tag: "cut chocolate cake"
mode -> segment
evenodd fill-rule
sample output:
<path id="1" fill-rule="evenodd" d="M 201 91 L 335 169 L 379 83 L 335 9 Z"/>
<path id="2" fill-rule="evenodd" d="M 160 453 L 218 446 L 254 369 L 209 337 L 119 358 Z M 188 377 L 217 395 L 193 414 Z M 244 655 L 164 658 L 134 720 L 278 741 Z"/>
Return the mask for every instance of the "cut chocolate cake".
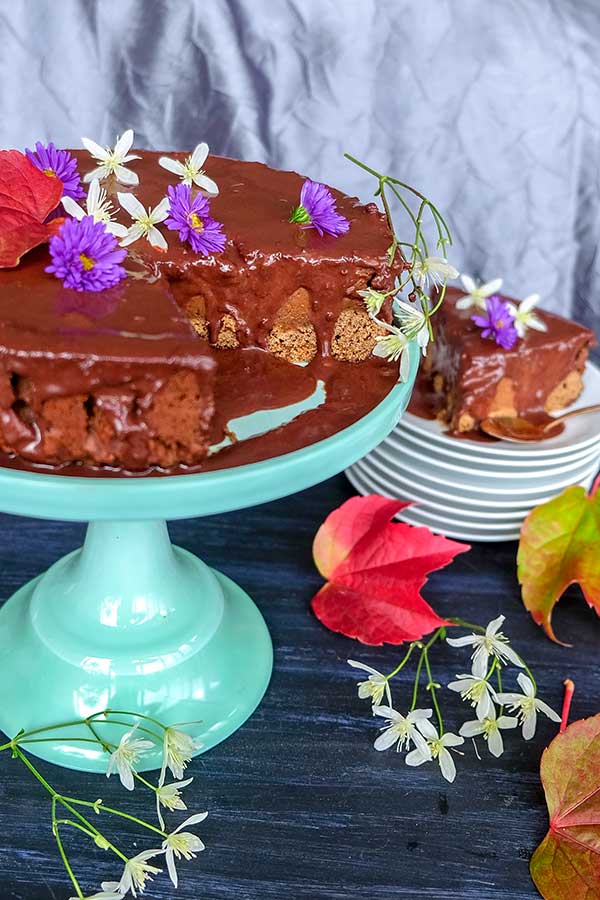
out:
<path id="1" fill-rule="evenodd" d="M 572 321 L 543 310 L 535 310 L 547 330 L 527 329 L 509 350 L 483 334 L 482 329 L 472 319 L 480 311 L 474 308 L 460 309 L 456 304 L 462 292 L 455 289 L 447 289 L 445 300 L 436 317 L 436 340 L 430 345 L 425 365 L 425 374 L 434 388 L 437 417 L 448 425 L 452 432 L 472 432 L 485 417 L 523 415 L 540 411 L 553 412 L 575 401 L 582 389 L 582 378 L 590 346 L 594 346 L 594 335 L 590 330 Z M 503 297 L 518 306 L 517 302 Z"/>
<path id="2" fill-rule="evenodd" d="M 206 170 L 219 187 L 219 195 L 211 199 L 211 215 L 222 224 L 226 239 L 223 251 L 203 256 L 162 226 L 169 248 L 157 249 L 144 238 L 130 245 L 123 265 L 127 275 L 118 284 L 98 292 L 72 290 L 46 270 L 51 260 L 46 245 L 27 253 L 17 267 L 0 270 L 0 450 L 24 460 L 51 465 L 76 462 L 133 470 L 196 464 L 206 456 L 211 438 L 214 380 L 219 367 L 219 349 L 258 348 L 295 365 L 323 357 L 352 364 L 369 358 L 379 331 L 367 314 L 358 292 L 369 286 L 386 292 L 393 286 L 397 267 L 389 268 L 386 255 L 391 239 L 387 221 L 374 204 L 364 205 L 333 190 L 338 212 L 350 222 L 348 232 L 335 237 L 289 222 L 303 183 L 301 175 L 274 170 L 262 164 L 210 157 Z M 117 223 L 129 227 L 132 219 L 117 203 L 116 192 L 132 191 L 145 208 L 155 207 L 179 179 L 158 164 L 159 153 L 145 152 L 131 167 L 139 178 L 139 186 L 127 188 L 110 177 L 101 183 L 115 207 Z M 82 176 L 94 167 L 94 161 L 82 150 L 73 153 Z M 94 262 L 81 254 L 83 266 Z M 183 162 L 185 154 L 172 154 Z M 389 319 L 387 304 L 382 317 Z"/>

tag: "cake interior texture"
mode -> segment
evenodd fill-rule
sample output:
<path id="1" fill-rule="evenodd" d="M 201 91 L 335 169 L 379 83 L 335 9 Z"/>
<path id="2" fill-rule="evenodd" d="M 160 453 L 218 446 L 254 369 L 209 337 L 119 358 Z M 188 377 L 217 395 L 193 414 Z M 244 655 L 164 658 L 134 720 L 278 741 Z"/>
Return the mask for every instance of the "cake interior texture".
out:
<path id="1" fill-rule="evenodd" d="M 48 247 L 40 247 L 24 256 L 18 268 L 0 270 L 0 450 L 26 461 L 48 465 L 82 463 L 138 471 L 153 467 L 192 466 L 203 460 L 215 436 L 215 388 L 221 351 L 258 351 L 287 364 L 289 370 L 327 360 L 336 365 L 359 366 L 369 360 L 379 329 L 368 316 L 359 292 L 370 286 L 383 291 L 391 289 L 399 266 L 389 267 L 386 255 L 391 239 L 387 221 L 374 204 L 365 205 L 332 189 L 339 211 L 350 221 L 349 233 L 334 237 L 288 222 L 304 181 L 297 173 L 276 171 L 262 164 L 210 156 L 206 171 L 219 184 L 220 194 L 211 200 L 211 215 L 223 224 L 227 239 L 224 251 L 210 256 L 198 255 L 173 232 L 166 231 L 168 250 L 160 252 L 143 239 L 130 246 L 125 265 L 128 277 L 115 287 L 96 293 L 71 291 L 45 270 L 49 262 Z M 141 159 L 133 163 L 140 185 L 132 189 L 145 208 L 156 206 L 177 178 L 158 165 L 159 153 L 141 151 Z M 94 166 L 88 153 L 74 151 L 82 175 Z M 116 192 L 130 190 L 108 180 L 102 184 L 117 209 Z M 253 389 L 251 377 L 238 393 L 245 412 Z M 123 225 L 132 224 L 127 212 L 120 210 L 115 218 Z M 273 378 L 281 378 L 281 366 L 273 366 Z M 387 303 L 381 315 L 389 320 L 390 310 Z M 183 161 L 187 154 L 168 154 Z"/>
<path id="2" fill-rule="evenodd" d="M 425 373 L 434 391 L 433 407 L 437 417 L 453 431 L 463 433 L 473 431 L 485 417 L 521 415 L 543 411 L 549 413 L 565 407 L 576 400 L 583 388 L 582 378 L 589 350 L 595 344 L 593 332 L 577 323 L 543 310 L 535 310 L 547 328 L 544 332 L 528 328 L 524 336 L 509 350 L 497 345 L 492 339 L 482 337 L 481 330 L 472 320 L 475 309 L 457 309 L 456 302 L 463 292 L 452 288 L 447 290 L 445 299 L 436 320 L 436 340 L 430 345 L 425 363 Z M 504 297 L 517 305 L 518 301 Z"/>

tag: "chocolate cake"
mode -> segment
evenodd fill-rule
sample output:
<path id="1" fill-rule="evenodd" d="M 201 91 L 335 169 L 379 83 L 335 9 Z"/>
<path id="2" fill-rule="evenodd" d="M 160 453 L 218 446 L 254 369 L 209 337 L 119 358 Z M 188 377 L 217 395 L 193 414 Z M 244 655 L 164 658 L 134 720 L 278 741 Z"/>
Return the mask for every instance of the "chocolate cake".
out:
<path id="1" fill-rule="evenodd" d="M 203 257 L 164 228 L 168 250 L 155 249 L 144 238 L 131 245 L 123 264 L 128 276 L 113 287 L 97 292 L 71 290 L 46 270 L 50 260 L 47 245 L 26 253 L 17 267 L 0 270 L 0 450 L 21 460 L 45 464 L 84 463 L 134 471 L 200 463 L 219 436 L 215 431 L 215 385 L 219 375 L 221 352 L 278 357 L 272 378 L 319 359 L 354 369 L 380 362 L 369 360 L 379 329 L 366 314 L 359 292 L 369 286 L 385 291 L 393 286 L 396 271 L 389 268 L 386 255 L 391 239 L 387 221 L 374 204 L 365 205 L 332 189 L 338 211 L 350 221 L 348 233 L 333 237 L 289 222 L 290 212 L 297 203 L 304 178 L 294 173 L 277 171 L 261 164 L 210 156 L 206 169 L 221 191 L 211 201 L 211 215 L 222 223 L 227 240 L 223 251 Z M 115 220 L 129 227 L 132 219 L 116 204 L 116 192 L 131 190 L 146 208 L 157 205 L 178 178 L 158 165 L 159 153 L 145 152 L 131 167 L 139 177 L 139 186 L 129 189 L 109 178 L 102 184 L 118 211 Z M 241 409 L 251 408 L 252 377 L 239 389 Z M 74 151 L 82 175 L 95 166 L 88 152 Z M 169 154 L 182 161 L 186 154 Z"/>
<path id="2" fill-rule="evenodd" d="M 445 300 L 436 317 L 436 339 L 429 347 L 423 377 L 433 389 L 431 411 L 454 432 L 465 433 L 473 431 L 485 417 L 525 415 L 541 411 L 550 412 L 563 408 L 574 401 L 582 391 L 582 376 L 590 347 L 594 345 L 594 335 L 589 329 L 555 314 L 541 310 L 535 310 L 546 327 L 545 331 L 530 329 L 508 350 L 482 335 L 482 330 L 471 319 L 479 310 L 457 308 L 456 303 L 462 292 L 456 289 L 447 289 Z M 425 412 L 417 394 L 410 408 L 416 413 Z M 518 303 L 510 298 L 502 298 L 518 307 Z"/>

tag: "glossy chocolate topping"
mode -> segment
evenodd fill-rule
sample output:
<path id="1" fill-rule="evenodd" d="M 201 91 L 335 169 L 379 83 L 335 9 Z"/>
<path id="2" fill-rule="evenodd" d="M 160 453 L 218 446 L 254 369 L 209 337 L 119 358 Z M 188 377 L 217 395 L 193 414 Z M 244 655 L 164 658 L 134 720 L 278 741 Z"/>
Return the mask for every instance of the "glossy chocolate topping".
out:
<path id="1" fill-rule="evenodd" d="M 316 377 L 326 377 L 328 400 L 324 407 L 277 434 L 254 441 L 256 450 L 244 449 L 244 462 L 254 451 L 259 459 L 309 443 L 362 416 L 393 386 L 392 368 L 377 362 L 355 365 L 328 358 L 332 333 L 340 311 L 359 300 L 358 291 L 369 285 L 386 290 L 392 285 L 395 273 L 387 265 L 386 251 L 391 241 L 387 221 L 374 204 L 365 206 L 333 189 L 339 211 L 351 221 L 349 233 L 336 238 L 287 222 L 299 199 L 303 176 L 277 171 L 262 164 L 209 156 L 205 172 L 219 184 L 220 194 L 211 201 L 211 215 L 223 224 L 228 241 L 222 253 L 207 257 L 195 254 L 174 232 L 160 226 L 168 241 L 168 250 L 160 253 L 143 238 L 129 247 L 125 264 L 129 276 L 115 288 L 97 293 L 71 291 L 44 269 L 50 263 L 47 246 L 26 254 L 18 268 L 0 270 L 0 421 L 4 434 L 2 445 L 34 464 L 49 462 L 33 417 L 20 414 L 23 395 L 35 412 L 48 400 L 88 394 L 102 396 L 102 412 L 119 434 L 138 427 L 133 416 L 144 412 L 173 371 L 190 370 L 209 388 L 216 374 L 212 439 L 225 432 L 228 419 L 310 394 Z M 307 371 L 261 352 L 282 305 L 301 285 L 310 295 L 309 314 L 321 353 Z M 130 163 L 141 183 L 132 190 L 145 207 L 155 206 L 178 177 L 158 166 L 158 153 L 141 151 L 142 159 Z M 188 322 L 185 305 L 196 296 L 203 299 L 211 342 L 216 340 L 224 314 L 234 317 L 240 349 L 227 356 L 202 341 Z M 242 452 L 234 446 L 205 465 L 235 464 Z M 95 165 L 85 151 L 75 151 L 82 176 Z M 141 443 L 129 458 L 133 469 L 143 468 L 144 447 Z M 118 209 L 115 192 L 128 190 L 109 180 L 103 184 Z M 132 219 L 121 209 L 115 218 L 128 227 Z M 21 392 L 15 401 L 15 378 Z M 187 154 L 170 154 L 183 161 Z"/>

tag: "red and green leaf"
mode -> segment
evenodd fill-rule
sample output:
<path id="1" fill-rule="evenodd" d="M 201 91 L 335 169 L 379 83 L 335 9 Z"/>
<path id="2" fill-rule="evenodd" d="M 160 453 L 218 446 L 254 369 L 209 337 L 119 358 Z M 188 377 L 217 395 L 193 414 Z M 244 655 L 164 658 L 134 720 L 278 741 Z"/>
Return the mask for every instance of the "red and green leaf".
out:
<path id="1" fill-rule="evenodd" d="M 365 497 L 354 497 L 330 514 L 317 533 L 313 546 L 315 565 L 328 582 L 313 598 L 312 607 L 317 618 L 329 629 L 372 645 L 387 643 L 396 644 L 415 640 L 448 623 L 437 615 L 420 594 L 429 573 L 450 563 L 458 553 L 466 552 L 470 547 L 435 535 L 427 529 L 389 520 L 409 503 L 375 495 Z"/>
<path id="2" fill-rule="evenodd" d="M 591 718 L 575 722 L 553 740 L 543 754 L 541 764 L 541 776 L 549 812 L 550 823 L 548 833 L 533 855 L 530 865 L 531 876 L 537 888 L 545 900 L 596 900 L 600 895 L 600 714 Z"/>
<path id="3" fill-rule="evenodd" d="M 533 510 L 527 517 L 522 527 L 518 555 L 518 576 L 522 589 L 523 602 L 537 623 L 542 625 L 547 635 L 553 640 L 557 640 L 553 630 L 551 620 L 554 607 L 568 586 L 574 583 L 578 583 L 588 604 L 600 614 L 600 491 L 594 491 L 589 497 L 581 485 L 568 488 L 557 497 Z"/>

